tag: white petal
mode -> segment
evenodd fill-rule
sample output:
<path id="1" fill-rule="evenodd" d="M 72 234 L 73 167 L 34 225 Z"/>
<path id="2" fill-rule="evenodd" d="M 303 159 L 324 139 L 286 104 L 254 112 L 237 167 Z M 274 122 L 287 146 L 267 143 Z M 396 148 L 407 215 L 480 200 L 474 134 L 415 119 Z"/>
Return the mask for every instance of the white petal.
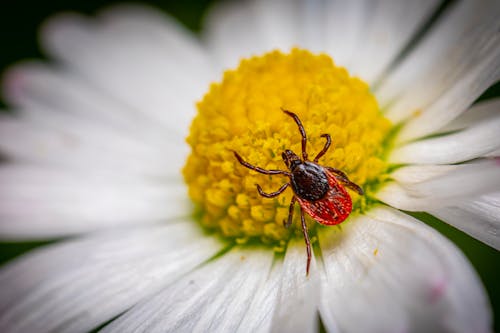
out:
<path id="1" fill-rule="evenodd" d="M 414 211 L 425 211 L 437 207 L 443 207 L 462 199 L 497 191 L 500 186 L 500 168 L 495 160 L 488 160 L 478 162 L 453 166 L 447 166 L 430 168 L 427 166 L 412 166 L 399 169 L 394 173 L 394 177 L 398 182 L 388 184 L 376 193 L 377 198 L 394 207 L 400 209 Z M 410 176 L 413 173 L 417 174 L 420 170 L 424 170 L 424 176 L 415 178 Z"/>
<path id="2" fill-rule="evenodd" d="M 172 147 L 171 152 L 172 156 L 158 149 L 153 148 L 124 136 L 120 136 L 100 126 L 82 121 L 77 122 L 55 115 L 45 121 L 32 122 L 21 118 L 23 117 L 0 116 L 0 150 L 13 160 L 22 161 L 43 165 L 49 165 L 79 170 L 95 169 L 108 173 L 120 173 L 132 176 L 147 176 L 162 177 L 180 174 L 180 169 L 185 161 L 186 149 Z"/>
<path id="3" fill-rule="evenodd" d="M 467 109 L 487 88 L 500 79 L 500 38 L 497 42 L 498 47 L 491 56 L 485 57 L 484 61 L 476 65 L 479 67 L 468 73 L 455 85 L 452 87 L 422 113 L 418 113 L 417 117 L 406 124 L 397 135 L 396 141 L 404 142 L 435 133 L 441 129 Z"/>
<path id="4" fill-rule="evenodd" d="M 276 306 L 278 306 L 277 301 L 278 290 L 282 281 L 282 274 L 283 266 L 282 261 L 274 261 L 271 272 L 265 281 L 257 288 L 255 296 L 246 312 L 246 314 L 238 327 L 237 332 L 269 332 Z"/>
<path id="5" fill-rule="evenodd" d="M 500 157 L 500 149 L 498 149 L 486 155 L 486 157 Z"/>
<path id="6" fill-rule="evenodd" d="M 320 297 L 319 284 L 320 284 L 313 254 L 309 276 L 306 276 L 306 259 L 305 246 L 303 240 L 291 240 L 288 246 L 283 267 L 280 288 L 278 292 L 278 298 L 272 323 L 271 332 L 316 332 L 318 319 L 317 316 L 317 303 Z"/>
<path id="7" fill-rule="evenodd" d="M 219 1 L 212 9 L 207 12 L 203 32 L 203 36 L 210 51 L 214 59 L 217 60 L 217 66 L 219 71 L 236 67 L 242 57 L 264 52 L 265 46 L 260 35 L 258 30 L 254 30 L 257 26 L 252 15 L 249 1 L 239 3 L 227 1 Z"/>
<path id="8" fill-rule="evenodd" d="M 350 55 L 347 63 L 350 74 L 357 76 L 370 83 L 374 82 L 397 56 L 414 33 L 432 13 L 439 3 L 435 0 L 417 1 L 400 1 L 396 0 L 384 1 L 369 1 L 354 1 L 352 5 L 345 1 L 339 1 L 334 6 L 340 7 L 330 20 L 340 19 L 342 21 L 348 19 L 343 15 L 353 16 L 349 10 L 362 3 L 362 8 L 358 7 L 356 15 L 357 35 L 352 37 L 356 44 Z M 339 26 L 337 33 L 344 33 L 345 26 Z M 343 48 L 342 44 L 336 44 L 334 48 Z"/>
<path id="9" fill-rule="evenodd" d="M 188 150 L 184 142 L 183 136 L 167 130 L 142 114 L 96 90 L 72 74 L 53 70 L 39 64 L 29 64 L 16 67 L 8 72 L 6 82 L 6 89 L 9 102 L 22 109 L 17 112 L 20 117 L 14 120 L 8 117 L 0 119 L 0 133 L 1 141 L 0 146 L 10 157 L 33 162 L 57 165 L 62 165 L 66 168 L 76 168 L 87 173 L 97 170 L 113 175 L 122 172 L 131 177 L 133 173 L 178 176 Z"/>
<path id="10" fill-rule="evenodd" d="M 351 59 L 356 50 L 358 39 L 362 34 L 367 32 L 363 28 L 363 22 L 366 18 L 366 14 L 368 1 L 328 1 L 325 10 L 325 51 L 332 57 L 336 64 L 346 67 L 350 72 L 352 64 Z"/>
<path id="11" fill-rule="evenodd" d="M 194 105 L 196 100 L 201 98 L 213 76 L 206 56 L 194 38 L 177 23 L 155 11 L 137 7 L 119 8 L 102 14 L 99 21 L 89 21 L 79 16 L 67 14 L 52 19 L 45 27 L 42 36 L 45 46 L 52 55 L 66 64 L 94 85 L 130 107 L 145 113 L 171 130 L 180 133 L 186 133 L 195 110 Z"/>
<path id="12" fill-rule="evenodd" d="M 412 184 L 424 182 L 447 174 L 462 167 L 455 165 L 415 165 L 413 166 L 408 166 L 397 169 L 391 174 L 391 178 L 392 178 L 400 183 L 408 184 Z"/>
<path id="13" fill-rule="evenodd" d="M 5 267 L 0 271 L 0 282 L 3 287 L 0 291 L 1 307 L 0 327 L 9 332 L 84 332 L 92 329 L 126 310 L 142 299 L 149 296 L 220 251 L 223 244 L 212 237 L 206 237 L 199 227 L 189 222 L 169 225 L 109 232 L 40 249 Z"/>
<path id="14" fill-rule="evenodd" d="M 138 180 L 94 175 L 92 172 L 84 173 L 72 173 L 67 171 L 7 164 L 0 167 L 0 231 L 0 239 L 53 238 L 113 227 L 137 224 L 152 223 L 189 215 L 192 208 L 187 196 L 185 184 L 179 182 L 167 182 L 151 179 Z"/>
<path id="15" fill-rule="evenodd" d="M 447 207 L 437 207 L 429 209 L 429 213 L 437 217 L 477 239 L 493 247 L 500 251 L 500 192 L 493 193 L 459 201 Z"/>
<path id="16" fill-rule="evenodd" d="M 444 132 L 449 132 L 464 129 L 495 120 L 499 117 L 500 113 L 500 98 L 495 98 L 479 102 L 471 107 L 465 112 L 441 129 Z"/>
<path id="17" fill-rule="evenodd" d="M 249 306 L 257 290 L 269 274 L 273 256 L 271 251 L 261 251 L 256 249 L 246 250 L 235 248 L 229 252 L 197 269 L 163 290 L 151 298 L 139 304 L 105 328 L 104 332 L 234 332 L 247 312 Z"/>
<path id="18" fill-rule="evenodd" d="M 293 1 L 279 0 L 273 1 L 258 0 L 234 3 L 228 1 L 217 3 L 208 13 L 203 31 L 205 39 L 214 57 L 218 61 L 220 70 L 235 67 L 239 62 L 241 58 L 259 54 L 276 49 L 286 51 L 295 46 L 308 48 L 317 51 L 322 44 L 323 23 L 321 14 L 323 7 L 316 2 L 306 1 Z"/>
<path id="19" fill-rule="evenodd" d="M 326 274 L 322 284 L 322 302 L 320 310 L 322 315 L 334 317 L 341 332 L 485 332 L 491 329 L 491 318 L 488 302 L 480 281 L 465 257 L 447 240 L 434 230 L 406 215 L 397 211 L 383 208 L 368 212 L 368 216 L 362 216 L 348 222 L 342 228 L 342 232 L 335 231 L 331 234 L 320 233 L 320 242 Z"/>
<path id="20" fill-rule="evenodd" d="M 217 4 L 209 13 L 204 32 L 208 44 L 213 51 L 215 59 L 220 59 L 220 68 L 235 67 L 242 57 L 258 54 L 275 49 L 286 51 L 295 46 L 306 48 L 313 51 L 327 51 L 337 63 L 345 67 L 371 83 L 389 64 L 426 17 L 431 13 L 436 4 L 435 0 L 420 1 L 417 6 L 414 2 L 386 1 L 377 2 L 369 1 L 360 1 L 352 2 L 332 1 L 325 3 L 318 1 L 261 1 L 257 0 L 240 3 L 223 2 Z"/>
<path id="21" fill-rule="evenodd" d="M 73 72 L 52 68 L 42 64 L 33 62 L 23 64 L 9 69 L 4 79 L 4 92 L 9 103 L 19 110 L 15 110 L 32 120 L 51 124 L 55 120 L 66 119 L 67 124 L 60 124 L 61 127 L 65 128 L 83 121 L 101 127 L 106 127 L 107 131 L 127 136 L 141 142 L 161 148 L 172 141 L 179 145 L 183 143 L 183 136 L 167 130 L 146 114 L 119 101 L 102 89 L 97 89 L 91 84 L 81 78 Z"/>
<path id="22" fill-rule="evenodd" d="M 450 134 L 406 144 L 401 147 L 394 149 L 389 157 L 389 161 L 393 163 L 414 164 L 445 164 L 461 162 L 488 155 L 500 148 L 500 113 L 495 117 L 489 117 L 483 121 L 477 122 L 458 132 Z"/>
<path id="23" fill-rule="evenodd" d="M 500 37 L 497 32 L 499 27 L 500 4 L 496 1 L 465 1 L 454 4 L 424 39 L 402 63 L 383 83 L 380 89 L 376 91 L 379 101 L 389 109 L 387 115 L 391 120 L 398 122 L 411 116 L 415 117 L 400 133 L 399 140 L 404 141 L 431 133 L 444 126 L 462 112 L 487 88 L 500 77 Z"/>
<path id="24" fill-rule="evenodd" d="M 259 29 L 266 49 L 269 50 L 278 48 L 286 50 L 293 46 L 297 46 L 307 48 L 318 46 L 318 43 L 312 43 L 310 40 L 320 38 L 322 30 L 321 27 L 322 21 L 321 12 L 322 7 L 319 1 L 302 1 L 274 0 L 270 1 L 266 0 L 255 0 L 253 3 L 253 11 L 257 25 L 253 28 Z"/>

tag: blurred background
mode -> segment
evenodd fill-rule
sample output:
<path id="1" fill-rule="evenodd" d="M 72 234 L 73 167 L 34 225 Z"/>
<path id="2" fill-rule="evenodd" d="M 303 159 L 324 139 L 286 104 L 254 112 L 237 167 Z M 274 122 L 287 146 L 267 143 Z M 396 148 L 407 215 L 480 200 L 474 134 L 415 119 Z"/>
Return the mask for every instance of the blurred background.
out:
<path id="1" fill-rule="evenodd" d="M 37 43 L 37 30 L 41 23 L 48 17 L 62 11 L 73 11 L 90 14 L 103 7 L 111 5 L 120 1 L 79 0 L 67 1 L 62 0 L 42 1 L 25 1 L 3 0 L 0 6 L 0 74 L 4 71 L 8 66 L 23 59 L 44 58 Z M 479 242 L 474 239 L 426 214 L 418 213 L 412 215 L 424 221 L 444 234 L 458 246 L 472 262 L 479 274 L 486 288 L 490 298 L 495 316 L 495 331 L 500 333 L 500 252 Z M 200 31 L 203 14 L 209 6 L 218 0 L 190 0 L 178 1 L 167 0 L 163 1 L 139 1 L 143 3 L 156 7 L 175 17 L 195 33 Z M 47 244 L 49 242 L 26 242 L 20 243 L 0 241 L 0 265 L 33 248 Z M 480 99 L 487 99 L 500 96 L 500 84 L 497 83 L 481 96 Z M 5 112 L 6 107 L 0 95 L 0 112 Z M 446 5 L 451 1 L 445 1 Z"/>

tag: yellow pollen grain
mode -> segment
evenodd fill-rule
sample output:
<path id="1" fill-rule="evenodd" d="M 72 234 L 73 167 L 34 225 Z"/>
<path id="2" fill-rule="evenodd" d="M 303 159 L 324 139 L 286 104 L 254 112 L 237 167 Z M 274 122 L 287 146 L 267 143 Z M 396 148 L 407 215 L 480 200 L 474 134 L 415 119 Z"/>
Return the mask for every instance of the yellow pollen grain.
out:
<path id="1" fill-rule="evenodd" d="M 198 113 L 193 121 L 187 141 L 191 147 L 192 151 L 183 170 L 184 177 L 189 189 L 189 195 L 196 206 L 201 224 L 241 243 L 251 239 L 256 239 L 279 247 L 294 234 L 294 228 L 287 229 L 283 228 L 283 220 L 287 218 L 289 204 L 293 194 L 291 188 L 272 200 L 258 195 L 255 184 L 260 184 L 265 192 L 274 192 L 289 179 L 281 175 L 264 175 L 247 169 L 237 162 L 232 152 L 236 151 L 248 162 L 266 169 L 286 169 L 280 154 L 288 148 L 300 155 L 301 139 L 297 126 L 291 118 L 282 112 L 281 108 L 292 111 L 300 117 L 308 136 L 307 149 L 311 160 L 322 148 L 326 140 L 319 135 L 326 133 L 331 135 L 332 145 L 327 153 L 319 160 L 320 164 L 337 168 L 347 173 L 350 179 L 366 190 L 383 179 L 387 166 L 383 159 L 384 143 L 392 124 L 382 116 L 377 103 L 366 84 L 359 79 L 351 77 L 344 68 L 337 67 L 329 56 L 322 54 L 316 55 L 304 50 L 294 49 L 288 54 L 276 51 L 242 61 L 237 69 L 226 71 L 221 82 L 212 84 L 208 92 L 197 105 Z M 350 192 L 354 203 L 354 212 L 365 207 L 367 200 L 366 196 L 361 200 L 357 194 Z M 294 224 L 300 223 L 298 210 L 295 210 Z"/>

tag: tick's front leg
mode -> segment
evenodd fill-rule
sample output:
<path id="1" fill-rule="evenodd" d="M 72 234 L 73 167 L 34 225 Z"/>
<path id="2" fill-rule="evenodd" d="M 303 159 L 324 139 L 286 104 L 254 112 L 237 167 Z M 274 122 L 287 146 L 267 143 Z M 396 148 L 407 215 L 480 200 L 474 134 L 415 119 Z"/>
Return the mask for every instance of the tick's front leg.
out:
<path id="1" fill-rule="evenodd" d="M 289 172 L 281 170 L 266 170 L 262 168 L 253 165 L 245 161 L 237 152 L 233 151 L 233 153 L 236 158 L 240 164 L 250 169 L 263 174 L 269 175 L 282 174 L 287 176 L 291 176 Z"/>

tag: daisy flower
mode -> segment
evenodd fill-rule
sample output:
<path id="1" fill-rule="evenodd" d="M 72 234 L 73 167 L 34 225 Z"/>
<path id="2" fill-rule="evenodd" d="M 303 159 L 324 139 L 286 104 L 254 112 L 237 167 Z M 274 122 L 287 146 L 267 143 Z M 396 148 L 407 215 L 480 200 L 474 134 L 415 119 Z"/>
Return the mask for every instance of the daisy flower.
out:
<path id="1" fill-rule="evenodd" d="M 0 235 L 3 240 L 57 240 L 8 263 L 0 271 L 0 325 L 2 332 L 83 332 L 100 329 L 106 332 L 315 332 L 323 327 L 330 332 L 486 332 L 492 329 L 490 306 L 481 282 L 467 259 L 448 239 L 404 211 L 425 211 L 499 250 L 500 196 L 500 119 L 498 99 L 473 104 L 480 94 L 500 78 L 499 2 L 456 1 L 443 10 L 438 1 L 257 1 L 217 3 L 207 14 L 200 39 L 172 19 L 152 9 L 130 6 L 113 7 L 91 18 L 67 13 L 49 20 L 42 30 L 42 43 L 52 62 L 27 62 L 12 68 L 4 77 L 4 95 L 12 110 L 0 116 L 0 150 L 6 161 L 0 165 Z M 324 133 L 331 135 L 332 145 L 318 163 L 340 169 L 365 190 L 362 196 L 348 189 L 353 202 L 352 214 L 339 226 L 323 226 L 307 218 L 313 253 L 310 274 L 306 275 L 306 255 L 297 206 L 292 228 L 283 228 L 293 193 L 291 188 L 271 199 L 260 197 L 254 184 L 260 184 L 265 192 L 275 191 L 288 180 L 282 175 L 266 176 L 243 167 L 234 156 L 233 150 L 251 164 L 267 169 L 285 169 L 281 154 L 286 149 L 301 152 L 301 139 L 295 123 L 281 108 L 297 113 L 306 129 L 308 153 L 314 157 L 325 145 Z"/>

